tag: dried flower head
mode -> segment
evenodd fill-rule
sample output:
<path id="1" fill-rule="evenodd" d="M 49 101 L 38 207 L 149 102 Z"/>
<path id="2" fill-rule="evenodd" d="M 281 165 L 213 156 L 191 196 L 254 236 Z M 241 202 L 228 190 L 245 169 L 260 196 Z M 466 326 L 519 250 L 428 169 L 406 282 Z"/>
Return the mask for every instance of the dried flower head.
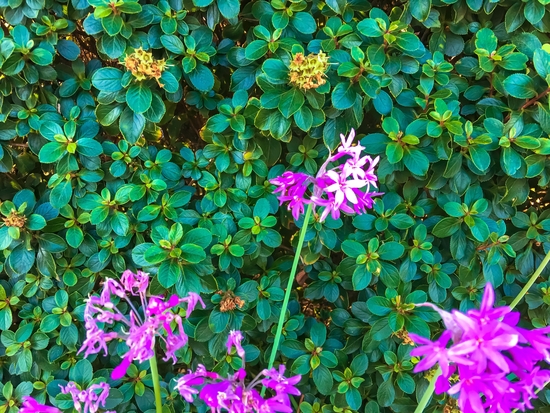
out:
<path id="1" fill-rule="evenodd" d="M 290 83 L 304 90 L 315 89 L 326 83 L 326 72 L 329 65 L 328 60 L 328 56 L 322 52 L 318 54 L 313 53 L 305 57 L 302 52 L 295 54 L 290 64 L 289 69 Z"/>
<path id="2" fill-rule="evenodd" d="M 21 213 L 14 209 L 12 209 L 9 215 L 6 216 L 3 220 L 7 226 L 13 227 L 22 228 L 24 227 L 27 220 L 27 217 L 22 213 Z"/>
<path id="3" fill-rule="evenodd" d="M 151 52 L 146 52 L 140 47 L 134 51 L 134 53 L 129 54 L 125 57 L 124 64 L 127 69 L 132 73 L 137 80 L 141 81 L 147 79 L 156 79 L 159 86 L 163 86 L 158 82 L 161 76 L 166 67 L 166 63 L 164 59 L 158 60 L 153 57 Z"/>
<path id="4" fill-rule="evenodd" d="M 237 296 L 231 291 L 227 291 L 222 293 L 222 298 L 220 302 L 220 311 L 223 312 L 233 311 L 237 308 L 241 309 L 245 305 L 245 301 L 238 296 Z"/>

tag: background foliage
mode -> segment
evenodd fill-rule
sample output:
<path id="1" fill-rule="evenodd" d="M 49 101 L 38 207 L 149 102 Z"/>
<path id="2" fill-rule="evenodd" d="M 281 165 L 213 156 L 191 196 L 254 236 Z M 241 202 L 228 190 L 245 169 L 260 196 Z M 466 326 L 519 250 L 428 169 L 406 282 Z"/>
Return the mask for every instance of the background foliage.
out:
<path id="1" fill-rule="evenodd" d="M 246 332 L 248 365 L 259 371 L 267 363 L 299 228 L 285 208 L 280 208 L 268 180 L 288 169 L 314 174 L 341 134 L 355 127 L 368 153 L 382 156 L 378 171 L 383 195 L 369 215 L 310 223 L 302 256 L 304 264 L 291 302 L 279 358 L 295 373 L 303 374 L 301 412 L 412 412 L 429 380 L 413 373 L 408 331 L 427 336 L 441 330 L 435 314 L 413 305 L 428 300 L 449 309 L 477 306 L 485 282 L 493 282 L 503 303 L 511 301 L 550 247 L 550 213 L 546 191 L 550 178 L 550 44 L 550 7 L 547 0 L 411 0 L 407 1 L 325 0 L 117 0 L 0 0 L 0 121 L 0 248 L 1 412 L 15 413 L 24 394 L 68 408 L 57 385 L 71 379 L 83 386 L 108 374 L 124 352 L 124 343 L 112 342 L 109 356 L 86 360 L 76 353 L 83 338 L 83 300 L 97 289 L 104 276 L 115 276 L 127 268 L 142 269 L 154 275 L 153 290 L 157 293 L 200 291 L 209 306 L 185 322 L 191 341 L 176 366 L 161 363 L 166 411 L 205 411 L 199 404 L 190 407 L 175 394 L 172 377 L 198 361 L 222 373 L 238 367 L 237 360 L 223 355 L 228 329 Z M 121 412 L 146 412 L 154 406 L 148 363 L 131 367 L 128 377 L 114 383 L 109 407 Z M 329 55 L 326 84 L 306 91 L 289 85 L 289 65 L 296 53 Z M 546 326 L 550 321 L 550 288 L 541 278 L 521 306 L 525 326 Z M 152 54 L 147 67 L 130 67 L 125 57 L 141 47 Z M 439 396 L 428 411 L 453 412 L 454 402 Z M 550 412 L 544 391 L 536 411 Z"/>

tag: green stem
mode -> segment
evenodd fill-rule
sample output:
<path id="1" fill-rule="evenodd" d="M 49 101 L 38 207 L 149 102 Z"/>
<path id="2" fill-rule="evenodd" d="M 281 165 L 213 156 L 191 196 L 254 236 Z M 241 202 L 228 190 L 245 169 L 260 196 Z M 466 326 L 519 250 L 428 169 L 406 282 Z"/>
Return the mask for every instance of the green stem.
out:
<path id="1" fill-rule="evenodd" d="M 156 357 L 156 353 L 149 361 L 151 372 L 153 384 L 155 399 L 155 407 L 156 413 L 162 413 L 162 405 L 161 390 L 159 377 Z"/>
<path id="2" fill-rule="evenodd" d="M 550 250 L 544 258 L 541 263 L 531 277 L 517 296 L 512 302 L 509 307 L 512 309 L 518 304 L 532 286 L 538 278 L 544 269 L 550 261 Z"/>
<path id="3" fill-rule="evenodd" d="M 268 365 L 268 369 L 272 369 L 276 357 L 281 337 L 287 309 L 289 302 L 296 273 L 307 229 L 312 210 L 312 204 L 310 203 L 306 210 L 302 227 L 299 234 L 299 239 L 287 286 L 283 303 L 281 309 L 273 345 Z M 262 397 L 265 393 L 265 386 L 261 393 Z"/>
<path id="4" fill-rule="evenodd" d="M 428 386 L 421 399 L 417 407 L 414 412 L 415 413 L 422 413 L 426 407 L 430 400 L 434 392 L 435 387 L 435 383 L 437 379 L 441 374 L 441 370 L 438 366 L 438 368 L 436 372 L 430 381 Z"/>
<path id="5" fill-rule="evenodd" d="M 536 270 L 530 278 L 523 288 L 512 302 L 509 307 L 512 309 L 520 302 L 529 290 L 539 277 L 544 269 L 550 261 L 550 250 L 544 258 Z M 428 387 L 414 412 L 415 413 L 422 413 L 426 407 L 432 396 L 435 388 L 435 383 L 437 379 L 441 374 L 441 369 L 438 367 L 437 371 L 433 378 L 431 379 Z M 518 410 L 516 409 L 514 412 Z"/>

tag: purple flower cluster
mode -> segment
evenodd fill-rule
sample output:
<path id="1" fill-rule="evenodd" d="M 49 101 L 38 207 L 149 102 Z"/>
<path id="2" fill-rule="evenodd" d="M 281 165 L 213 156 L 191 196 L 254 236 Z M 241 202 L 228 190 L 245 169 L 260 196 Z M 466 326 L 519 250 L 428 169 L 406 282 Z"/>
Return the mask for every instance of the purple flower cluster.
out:
<path id="1" fill-rule="evenodd" d="M 85 390 L 79 390 L 75 382 L 70 382 L 65 386 L 60 386 L 62 394 L 71 394 L 73 401 L 75 410 L 79 413 L 94 413 L 98 412 L 100 408 L 105 407 L 106 401 L 110 391 L 110 387 L 108 383 L 103 382 L 98 384 L 93 384 Z M 23 403 L 19 410 L 19 413 L 62 413 L 58 408 L 44 405 L 39 403 L 33 398 L 28 396 L 23 398 Z M 107 411 L 104 413 L 117 413 L 113 411 Z"/>
<path id="2" fill-rule="evenodd" d="M 176 362 L 175 351 L 186 345 L 188 338 L 184 332 L 182 318 L 170 310 L 182 303 L 187 303 L 187 318 L 198 303 L 206 307 L 199 294 L 191 293 L 183 299 L 173 294 L 167 301 L 162 297 L 154 296 L 147 298 L 146 293 L 149 282 L 149 275 L 140 271 L 136 275 L 128 270 L 123 273 L 120 282 L 106 277 L 100 296 L 92 296 L 88 299 L 84 314 L 85 324 L 87 335 L 79 352 L 84 352 L 86 356 L 104 351 L 107 355 L 107 344 L 110 340 L 117 339 L 124 340 L 129 349 L 121 364 L 114 369 L 111 378 L 116 379 L 123 377 L 132 361 L 136 360 L 142 362 L 154 357 L 154 351 L 155 341 L 157 336 L 166 343 L 166 354 L 165 361 L 171 359 Z M 122 314 L 113 301 L 114 296 L 125 300 L 131 308 L 129 318 Z M 139 297 L 144 314 L 137 311 L 129 296 Z M 125 327 L 109 332 L 104 331 L 107 325 L 113 326 L 117 323 L 122 323 Z"/>
<path id="3" fill-rule="evenodd" d="M 73 401 L 75 410 L 79 413 L 96 413 L 101 407 L 105 407 L 106 401 L 109 394 L 110 388 L 109 384 L 104 382 L 97 384 L 93 384 L 85 390 L 79 390 L 74 382 L 69 382 L 66 387 L 60 386 L 62 394 L 71 394 Z M 113 411 L 108 411 L 104 413 L 117 413 Z"/>
<path id="4" fill-rule="evenodd" d="M 521 314 L 513 311 L 508 307 L 493 308 L 495 296 L 492 286 L 487 283 L 480 310 L 470 310 L 465 314 L 455 310 L 450 313 L 428 303 L 420 304 L 432 308 L 440 314 L 447 330 L 434 342 L 413 334 L 408 334 L 420 347 L 412 350 L 411 355 L 425 357 L 415 366 L 415 372 L 425 371 L 439 363 L 442 373 L 436 382 L 436 390 L 438 394 L 445 392 L 452 395 L 458 394 L 458 403 L 462 413 L 508 413 L 515 409 L 523 411 L 533 408 L 529 400 L 536 397 L 535 389 L 542 389 L 550 379 L 550 371 L 541 369 L 538 363 L 550 360 L 550 340 L 547 335 L 550 331 L 550 327 L 532 330 L 526 330 L 517 326 Z M 459 381 L 452 385 L 449 380 L 456 374 Z"/>
<path id="5" fill-rule="evenodd" d="M 33 398 L 29 396 L 26 396 L 22 398 L 23 403 L 19 409 L 19 413 L 62 413 L 59 409 L 51 406 L 47 406 L 39 403 Z"/>
<path id="6" fill-rule="evenodd" d="M 299 396 L 300 392 L 295 386 L 300 380 L 302 376 L 284 377 L 285 368 L 282 364 L 278 369 L 264 370 L 248 384 L 245 383 L 246 373 L 245 366 L 245 352 L 241 344 L 243 337 L 240 331 L 231 331 L 227 342 L 228 354 L 235 347 L 237 353 L 242 359 L 243 366 L 239 371 L 227 378 L 222 378 L 216 373 L 207 371 L 203 365 L 199 365 L 195 372 L 191 372 L 178 379 L 176 387 L 184 399 L 191 403 L 197 394 L 213 412 L 218 413 L 225 411 L 232 413 L 273 413 L 278 412 L 289 413 L 293 412 L 290 402 L 289 395 Z M 267 388 L 273 390 L 275 394 L 273 397 L 265 398 L 253 387 L 261 384 Z"/>
<path id="7" fill-rule="evenodd" d="M 305 205 L 312 203 L 314 207 L 325 207 L 319 220 L 324 221 L 329 214 L 335 219 L 339 218 L 341 212 L 362 214 L 372 207 L 374 196 L 383 195 L 377 192 L 368 192 L 371 185 L 377 188 L 377 178 L 373 171 L 379 161 L 379 157 L 373 159 L 369 156 L 360 157 L 364 148 L 359 144 L 352 146 L 356 131 L 352 130 L 347 138 L 342 133 L 341 144 L 336 153 L 330 156 L 321 167 L 315 177 L 302 173 L 286 172 L 281 176 L 269 181 L 278 187 L 274 192 L 279 194 L 278 196 L 281 203 L 288 202 L 288 209 L 292 211 L 293 216 L 297 220 L 304 211 Z M 344 163 L 327 170 L 328 165 L 337 161 L 346 156 Z M 306 195 L 311 184 L 314 187 L 308 200 Z"/>

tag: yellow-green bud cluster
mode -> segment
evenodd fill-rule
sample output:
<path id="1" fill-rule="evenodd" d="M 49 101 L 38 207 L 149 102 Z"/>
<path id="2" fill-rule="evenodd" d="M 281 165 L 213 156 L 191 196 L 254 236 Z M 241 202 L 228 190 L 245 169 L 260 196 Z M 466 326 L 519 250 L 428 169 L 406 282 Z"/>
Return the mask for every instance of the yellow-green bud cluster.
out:
<path id="1" fill-rule="evenodd" d="M 164 59 L 157 60 L 153 57 L 151 52 L 146 52 L 141 47 L 125 57 L 124 64 L 127 69 L 132 73 L 137 80 L 141 81 L 147 79 L 156 79 L 158 81 L 166 67 L 166 63 Z"/>
<path id="2" fill-rule="evenodd" d="M 290 64 L 290 83 L 304 90 L 315 89 L 326 83 L 326 72 L 329 65 L 328 60 L 328 56 L 322 52 L 318 54 L 311 54 L 305 57 L 302 52 L 295 54 Z"/>

